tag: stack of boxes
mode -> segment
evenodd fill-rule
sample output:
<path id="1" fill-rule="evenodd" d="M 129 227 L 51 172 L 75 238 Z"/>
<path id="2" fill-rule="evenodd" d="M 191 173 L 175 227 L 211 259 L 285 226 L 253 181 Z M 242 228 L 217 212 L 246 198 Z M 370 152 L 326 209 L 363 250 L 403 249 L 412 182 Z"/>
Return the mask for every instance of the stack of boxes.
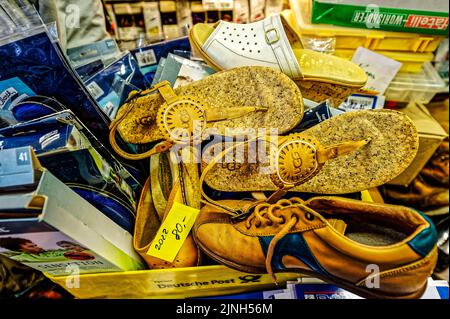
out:
<path id="1" fill-rule="evenodd" d="M 439 1 L 432 7 L 434 12 L 421 12 L 420 18 L 426 15 L 430 21 L 428 25 L 408 22 L 415 17 L 419 17 L 417 9 L 413 11 L 414 5 L 418 8 L 424 5 L 423 1 L 410 0 L 401 2 L 402 9 L 396 9 L 394 4 L 387 4 L 388 1 L 341 1 L 337 6 L 336 1 L 322 0 L 290 0 L 291 9 L 283 12 L 284 16 L 297 31 L 302 39 L 330 43 L 327 48 L 334 54 L 350 60 L 358 47 L 363 47 L 371 50 L 402 63 L 401 69 L 390 85 L 386 93 L 386 101 L 407 103 L 412 100 L 425 104 L 431 101 L 435 94 L 446 90 L 446 85 L 434 68 L 430 64 L 434 59 L 434 54 L 448 31 L 448 3 L 444 1 Z M 405 13 L 404 5 L 410 5 L 412 14 Z M 425 7 L 432 8 L 427 3 Z M 373 5 L 378 2 L 379 6 Z M 412 33 L 418 31 L 422 33 Z"/>

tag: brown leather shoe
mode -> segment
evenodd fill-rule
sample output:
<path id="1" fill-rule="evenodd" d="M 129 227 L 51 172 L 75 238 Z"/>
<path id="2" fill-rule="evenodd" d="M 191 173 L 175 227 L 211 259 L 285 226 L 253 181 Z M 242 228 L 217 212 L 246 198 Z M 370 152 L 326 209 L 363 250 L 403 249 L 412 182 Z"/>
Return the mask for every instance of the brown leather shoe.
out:
<path id="1" fill-rule="evenodd" d="M 449 191 L 447 188 L 439 187 L 435 187 L 428 184 L 419 176 L 411 183 L 411 185 L 406 188 L 399 186 L 386 185 L 384 191 L 387 200 L 391 203 L 401 204 L 403 205 L 415 207 L 419 209 L 425 209 L 449 206 Z"/>
<path id="2" fill-rule="evenodd" d="M 440 153 L 433 157 L 422 170 L 420 174 L 431 183 L 437 186 L 445 187 L 449 188 L 449 161 L 450 157 L 448 153 L 444 154 Z"/>
<path id="3" fill-rule="evenodd" d="M 208 205 L 202 208 L 201 213 L 194 227 L 194 238 L 201 249 L 212 258 L 222 264 L 241 271 L 258 273 L 297 272 L 316 277 L 368 298 L 419 298 L 426 288 L 427 280 L 435 267 L 437 255 L 435 226 L 423 215 L 407 207 L 370 203 L 336 197 L 316 197 L 305 202 L 298 198 L 284 199 L 272 205 L 265 203 L 257 205 L 243 220 L 215 206 Z M 250 201 L 225 200 L 218 203 L 233 209 L 245 211 L 255 203 Z"/>

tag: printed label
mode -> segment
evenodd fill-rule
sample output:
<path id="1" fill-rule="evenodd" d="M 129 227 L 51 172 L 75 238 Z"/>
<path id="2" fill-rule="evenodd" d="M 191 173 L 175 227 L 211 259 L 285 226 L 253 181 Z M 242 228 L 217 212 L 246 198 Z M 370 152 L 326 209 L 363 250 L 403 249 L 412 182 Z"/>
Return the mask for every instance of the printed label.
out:
<path id="1" fill-rule="evenodd" d="M 91 82 L 86 86 L 88 90 L 96 101 L 98 99 L 105 94 L 104 93 L 104 92 L 96 82 Z"/>
<path id="2" fill-rule="evenodd" d="M 27 185 L 32 184 L 34 180 L 34 176 L 31 151 L 31 147 L 19 147 L 21 148 L 1 150 L 0 153 L 0 188 L 5 187 L 12 187 L 22 185 Z"/>
<path id="3" fill-rule="evenodd" d="M 144 67 L 150 65 L 156 64 L 157 63 L 157 59 L 153 49 L 150 49 L 148 50 L 136 53 L 136 58 L 138 62 L 139 67 Z"/>
<path id="4" fill-rule="evenodd" d="M 43 135 L 39 140 L 40 145 L 41 143 L 41 148 L 43 149 L 53 142 L 59 139 L 60 137 L 60 135 L 57 130 L 55 130 Z"/>
<path id="5" fill-rule="evenodd" d="M 205 10 L 232 10 L 233 8 L 233 0 L 203 0 L 203 6 Z"/>
<path id="6" fill-rule="evenodd" d="M 0 109 L 3 109 L 4 107 L 12 98 L 13 97 L 18 94 L 18 91 L 11 87 L 9 87 L 4 91 L 0 93 Z"/>
<path id="7" fill-rule="evenodd" d="M 30 165 L 31 163 L 31 161 L 30 148 L 22 148 L 20 149 L 16 149 L 16 162 L 17 166 L 23 166 Z"/>
<path id="8" fill-rule="evenodd" d="M 30 96 L 34 96 L 35 94 L 21 79 L 17 77 L 13 77 L 2 81 L 0 81 L 0 110 L 4 109 L 5 110 L 10 110 L 16 101 L 22 100 L 24 98 Z"/>
<path id="9" fill-rule="evenodd" d="M 375 96 L 367 95 L 355 94 L 348 97 L 339 107 L 339 109 L 344 109 L 345 111 L 360 110 L 380 109 L 384 107 L 385 96 Z"/>
<path id="10" fill-rule="evenodd" d="M 432 29 L 445 30 L 448 28 L 449 22 L 449 18 L 447 17 L 423 16 L 425 15 L 410 15 L 407 20 L 405 24 L 406 29 L 407 28 L 411 28 Z"/>
<path id="11" fill-rule="evenodd" d="M 179 203 L 175 202 L 155 237 L 147 254 L 169 262 L 173 262 L 187 237 L 199 213 L 199 210 Z"/>
<path id="12" fill-rule="evenodd" d="M 370 24 L 374 25 L 397 26 L 403 26 L 404 22 L 407 17 L 407 14 L 383 13 L 366 11 L 362 11 L 356 10 L 352 18 L 351 22 L 353 23 Z"/>

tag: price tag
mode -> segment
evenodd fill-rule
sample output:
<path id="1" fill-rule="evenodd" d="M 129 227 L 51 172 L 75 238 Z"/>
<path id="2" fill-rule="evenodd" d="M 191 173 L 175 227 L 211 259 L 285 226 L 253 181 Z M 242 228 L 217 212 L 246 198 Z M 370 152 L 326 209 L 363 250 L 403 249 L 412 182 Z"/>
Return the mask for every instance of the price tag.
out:
<path id="1" fill-rule="evenodd" d="M 346 99 L 338 108 L 346 111 L 361 110 L 380 109 L 384 107 L 385 97 L 381 95 L 376 96 L 359 94 L 353 94 Z"/>
<path id="2" fill-rule="evenodd" d="M 34 183 L 34 170 L 33 166 L 35 159 L 31 147 L 20 147 L 20 148 L 0 150 L 0 188 L 11 188 L 21 186 L 30 185 Z"/>
<path id="3" fill-rule="evenodd" d="M 175 202 L 161 226 L 152 243 L 147 253 L 147 255 L 153 256 L 169 262 L 173 262 L 187 237 L 200 211 L 197 209 Z"/>

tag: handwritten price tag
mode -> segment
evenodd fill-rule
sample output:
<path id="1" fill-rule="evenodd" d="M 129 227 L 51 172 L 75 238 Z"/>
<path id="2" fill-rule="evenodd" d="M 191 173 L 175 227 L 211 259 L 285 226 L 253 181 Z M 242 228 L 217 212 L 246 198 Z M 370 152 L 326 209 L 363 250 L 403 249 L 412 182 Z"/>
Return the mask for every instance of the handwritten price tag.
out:
<path id="1" fill-rule="evenodd" d="M 187 237 L 200 211 L 197 209 L 175 202 L 161 226 L 152 243 L 146 254 L 169 262 L 173 262 Z"/>

